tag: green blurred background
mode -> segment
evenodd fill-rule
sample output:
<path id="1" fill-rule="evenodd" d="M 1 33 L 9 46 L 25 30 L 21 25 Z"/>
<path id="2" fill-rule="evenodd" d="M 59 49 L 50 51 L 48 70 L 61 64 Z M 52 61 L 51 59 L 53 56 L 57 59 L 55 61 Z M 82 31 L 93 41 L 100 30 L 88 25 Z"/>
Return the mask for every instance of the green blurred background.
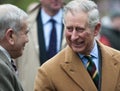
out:
<path id="1" fill-rule="evenodd" d="M 35 2 L 39 2 L 39 0 L 0 0 L 0 4 L 9 3 L 13 4 L 17 6 L 26 11 L 28 6 L 32 3 Z M 65 0 L 65 2 L 71 1 L 69 0 Z"/>
<path id="2" fill-rule="evenodd" d="M 0 4 L 9 3 L 13 4 L 17 6 L 26 11 L 26 10 L 30 3 L 37 2 L 39 2 L 39 0 L 0 0 Z"/>

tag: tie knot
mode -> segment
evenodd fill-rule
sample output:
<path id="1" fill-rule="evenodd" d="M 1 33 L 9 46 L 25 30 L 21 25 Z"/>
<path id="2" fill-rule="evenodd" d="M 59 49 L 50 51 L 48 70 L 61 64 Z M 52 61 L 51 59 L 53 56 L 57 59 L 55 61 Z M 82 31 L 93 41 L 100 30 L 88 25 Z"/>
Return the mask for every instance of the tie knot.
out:
<path id="1" fill-rule="evenodd" d="M 91 55 L 85 55 L 85 57 L 91 57 Z"/>
<path id="2" fill-rule="evenodd" d="M 89 60 L 92 60 L 92 56 L 90 55 L 85 55 L 84 57 Z"/>
<path id="3" fill-rule="evenodd" d="M 55 20 L 51 18 L 50 21 L 50 22 L 54 24 L 56 21 Z"/>

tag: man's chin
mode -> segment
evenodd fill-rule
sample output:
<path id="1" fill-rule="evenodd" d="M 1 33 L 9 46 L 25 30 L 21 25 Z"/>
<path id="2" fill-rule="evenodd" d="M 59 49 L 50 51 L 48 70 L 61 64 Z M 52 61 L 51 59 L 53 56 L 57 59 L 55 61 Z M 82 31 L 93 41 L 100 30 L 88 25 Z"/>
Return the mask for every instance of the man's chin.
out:
<path id="1" fill-rule="evenodd" d="M 83 49 L 84 48 L 76 47 L 72 47 L 73 51 L 77 53 L 81 53 Z"/>

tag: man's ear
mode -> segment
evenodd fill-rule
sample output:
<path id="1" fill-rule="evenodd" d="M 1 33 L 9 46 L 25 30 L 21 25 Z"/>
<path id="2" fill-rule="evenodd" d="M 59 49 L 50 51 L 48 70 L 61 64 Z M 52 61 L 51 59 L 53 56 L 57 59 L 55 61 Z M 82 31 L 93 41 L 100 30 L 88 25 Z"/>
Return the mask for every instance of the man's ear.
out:
<path id="1" fill-rule="evenodd" d="M 98 35 L 100 31 L 101 25 L 99 22 L 95 27 L 94 31 L 94 35 L 97 36 Z"/>
<path id="2" fill-rule="evenodd" d="M 13 29 L 10 28 L 6 30 L 8 31 L 5 32 L 5 36 L 8 42 L 12 45 L 14 44 L 14 33 Z"/>

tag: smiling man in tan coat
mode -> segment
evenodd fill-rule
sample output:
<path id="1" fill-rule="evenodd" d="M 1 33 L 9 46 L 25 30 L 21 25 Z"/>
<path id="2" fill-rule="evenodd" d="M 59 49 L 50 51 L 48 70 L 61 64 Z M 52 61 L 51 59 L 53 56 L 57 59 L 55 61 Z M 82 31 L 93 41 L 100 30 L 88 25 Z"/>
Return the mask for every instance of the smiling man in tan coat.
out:
<path id="1" fill-rule="evenodd" d="M 64 17 L 65 31 L 65 35 L 67 42 L 68 46 L 55 56 L 42 65 L 38 70 L 38 72 L 36 78 L 34 87 L 34 91 L 120 91 L 120 51 L 111 48 L 104 45 L 95 39 L 95 38 L 98 34 L 100 30 L 100 26 L 101 26 L 99 18 L 99 12 L 97 8 L 97 6 L 93 1 L 89 0 L 73 0 L 65 6 Z M 89 55 L 89 59 L 86 57 L 86 55 Z"/>

